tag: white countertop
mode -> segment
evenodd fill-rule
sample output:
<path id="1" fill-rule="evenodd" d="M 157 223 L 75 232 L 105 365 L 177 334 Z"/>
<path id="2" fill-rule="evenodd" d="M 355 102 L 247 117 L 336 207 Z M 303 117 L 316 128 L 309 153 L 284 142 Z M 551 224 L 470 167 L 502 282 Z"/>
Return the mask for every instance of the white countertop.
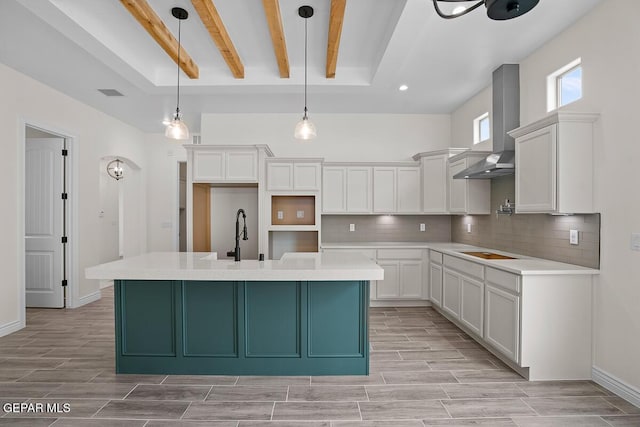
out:
<path id="1" fill-rule="evenodd" d="M 208 260 L 209 253 L 154 252 L 86 268 L 85 273 L 87 279 L 113 280 L 122 279 L 155 280 L 268 281 L 324 281 L 383 280 L 384 270 L 368 258 L 361 254 L 301 253 L 290 253 L 283 255 L 281 260 L 268 261 L 246 260 L 237 263 L 232 260 Z"/>
<path id="2" fill-rule="evenodd" d="M 322 243 L 321 248 L 326 249 L 362 249 L 385 248 L 405 248 L 432 249 L 450 255 L 502 270 L 521 275 L 592 275 L 599 274 L 599 270 L 575 265 L 548 260 L 486 248 L 457 243 L 419 242 L 367 242 L 365 243 Z M 461 253 L 470 251 L 481 252 L 492 252 L 517 258 L 512 260 L 488 260 Z"/>

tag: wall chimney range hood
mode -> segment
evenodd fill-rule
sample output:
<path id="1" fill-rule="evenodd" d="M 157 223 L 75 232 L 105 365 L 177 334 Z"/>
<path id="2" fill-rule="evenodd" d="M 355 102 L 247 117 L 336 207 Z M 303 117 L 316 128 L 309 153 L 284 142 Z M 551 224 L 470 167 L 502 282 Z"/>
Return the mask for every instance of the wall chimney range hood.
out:
<path id="1" fill-rule="evenodd" d="M 519 127 L 520 107 L 519 64 L 504 64 L 493 72 L 493 81 L 492 96 L 493 112 L 492 116 L 493 152 L 483 160 L 475 164 L 453 176 L 454 179 L 486 179 L 513 174 L 515 170 L 515 140 L 506 133 Z"/>

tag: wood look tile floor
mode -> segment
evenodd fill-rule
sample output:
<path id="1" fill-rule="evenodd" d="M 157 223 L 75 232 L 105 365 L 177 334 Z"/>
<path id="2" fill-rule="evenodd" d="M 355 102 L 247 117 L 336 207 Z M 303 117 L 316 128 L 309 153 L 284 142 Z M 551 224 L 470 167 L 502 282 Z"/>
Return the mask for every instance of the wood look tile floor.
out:
<path id="1" fill-rule="evenodd" d="M 109 427 L 357 427 L 486 426 L 546 427 L 579 426 L 640 426 L 640 410 L 591 381 L 526 382 L 454 325 L 431 308 L 372 308 L 370 318 L 371 372 L 369 376 L 271 377 L 254 376 L 116 375 L 114 369 L 113 290 L 108 287 L 100 301 L 75 310 L 27 309 L 27 328 L 0 339 L 0 426 Z M 15 413 L 4 411 L 5 403 L 70 404 L 69 412 Z"/>

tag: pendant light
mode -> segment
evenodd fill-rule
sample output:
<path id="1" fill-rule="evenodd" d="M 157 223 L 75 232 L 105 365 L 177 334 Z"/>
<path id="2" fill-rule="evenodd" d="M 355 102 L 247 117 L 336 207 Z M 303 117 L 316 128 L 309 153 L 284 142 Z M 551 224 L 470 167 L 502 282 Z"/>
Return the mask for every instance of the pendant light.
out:
<path id="1" fill-rule="evenodd" d="M 181 21 L 188 19 L 188 13 L 184 8 L 174 7 L 172 10 L 172 14 L 178 21 L 179 26 L 178 29 L 178 45 L 177 74 L 177 105 L 175 114 L 172 120 L 167 125 L 165 132 L 166 137 L 178 140 L 184 140 L 189 139 L 189 131 L 187 126 L 182 120 L 182 116 L 179 109 L 180 85 L 180 62 L 181 40 Z"/>
<path id="2" fill-rule="evenodd" d="M 539 0 L 450 0 L 433 0 L 434 8 L 439 16 L 445 19 L 451 19 L 461 17 L 485 4 L 487 11 L 487 15 L 490 19 L 497 20 L 509 20 L 520 16 L 528 12 L 538 4 Z M 463 6 L 458 6 L 449 14 L 442 11 L 439 6 L 439 2 L 452 3 L 468 3 L 472 1 L 477 2 L 467 7 Z"/>
<path id="3" fill-rule="evenodd" d="M 314 139 L 317 135 L 316 129 L 313 123 L 308 119 L 307 100 L 307 22 L 308 18 L 312 17 L 314 12 L 313 8 L 310 6 L 301 6 L 298 11 L 299 16 L 305 19 L 305 70 L 304 93 L 304 114 L 302 119 L 297 124 L 295 128 L 294 137 L 301 140 L 309 140 Z"/>

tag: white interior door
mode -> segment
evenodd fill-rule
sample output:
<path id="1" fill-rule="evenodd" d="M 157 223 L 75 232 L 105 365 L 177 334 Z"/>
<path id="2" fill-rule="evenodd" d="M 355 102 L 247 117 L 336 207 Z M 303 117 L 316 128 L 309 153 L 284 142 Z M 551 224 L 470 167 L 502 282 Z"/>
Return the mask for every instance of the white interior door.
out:
<path id="1" fill-rule="evenodd" d="M 28 138 L 26 142 L 25 165 L 25 277 L 26 305 L 30 307 L 39 307 L 60 308 L 64 306 L 63 279 L 63 201 L 61 196 L 63 191 L 63 163 L 62 150 L 64 146 L 64 138 Z"/>

